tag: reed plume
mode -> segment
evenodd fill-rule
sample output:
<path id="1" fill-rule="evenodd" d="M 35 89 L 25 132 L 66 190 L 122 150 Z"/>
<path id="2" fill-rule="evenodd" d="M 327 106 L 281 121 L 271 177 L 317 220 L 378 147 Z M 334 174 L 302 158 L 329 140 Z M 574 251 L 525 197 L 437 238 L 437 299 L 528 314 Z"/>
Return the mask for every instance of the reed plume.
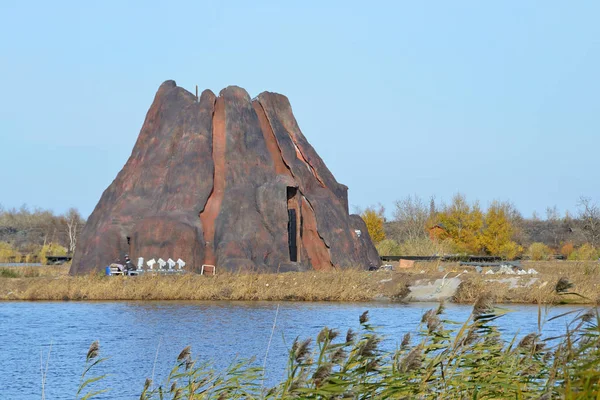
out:
<path id="1" fill-rule="evenodd" d="M 93 359 L 97 357 L 99 352 L 99 343 L 98 341 L 94 341 L 90 346 L 88 351 L 87 354 L 86 358 L 88 361 Z"/>

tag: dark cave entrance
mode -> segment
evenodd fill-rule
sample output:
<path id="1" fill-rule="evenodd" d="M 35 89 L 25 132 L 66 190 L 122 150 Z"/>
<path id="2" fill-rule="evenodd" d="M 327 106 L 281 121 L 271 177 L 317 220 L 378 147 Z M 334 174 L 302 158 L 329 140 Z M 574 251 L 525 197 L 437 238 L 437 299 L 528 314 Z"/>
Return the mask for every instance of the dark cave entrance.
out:
<path id="1" fill-rule="evenodd" d="M 298 207 L 297 188 L 293 187 L 287 187 L 287 199 L 288 221 L 288 239 L 289 257 L 291 262 L 298 262 L 298 250 L 297 246 L 298 240 Z"/>

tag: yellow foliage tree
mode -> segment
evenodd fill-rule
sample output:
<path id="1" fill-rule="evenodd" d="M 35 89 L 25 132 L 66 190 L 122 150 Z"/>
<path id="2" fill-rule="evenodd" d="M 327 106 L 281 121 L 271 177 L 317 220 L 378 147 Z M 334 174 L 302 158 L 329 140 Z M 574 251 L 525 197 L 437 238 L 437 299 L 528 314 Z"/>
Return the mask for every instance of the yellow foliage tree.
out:
<path id="1" fill-rule="evenodd" d="M 509 216 L 507 205 L 496 201 L 494 201 L 488 209 L 484 218 L 484 227 L 480 237 L 481 245 L 485 252 L 491 255 L 496 255 L 511 259 L 515 258 L 523 250 L 520 246 L 512 240 L 514 232 L 514 228 Z"/>
<path id="2" fill-rule="evenodd" d="M 368 207 L 361 215 L 367 227 L 368 232 L 374 244 L 376 244 L 380 242 L 386 238 L 384 228 L 384 224 L 385 220 L 384 215 L 384 210 L 382 206 L 378 211 L 372 207 Z"/>
<path id="3" fill-rule="evenodd" d="M 539 261 L 544 260 L 548 260 L 552 254 L 552 250 L 548 246 L 543 243 L 535 242 L 537 243 L 532 243 L 529 247 L 527 251 L 527 255 L 529 256 L 531 260 Z"/>
<path id="4" fill-rule="evenodd" d="M 6 242 L 0 242 L 0 262 L 20 262 L 21 256 L 20 252 L 19 252 L 8 243 Z"/>
<path id="5" fill-rule="evenodd" d="M 444 231 L 440 233 L 439 239 L 444 240 L 451 240 L 457 252 L 476 254 L 480 252 L 482 248 L 481 241 L 481 234 L 484 223 L 483 219 L 483 215 L 477 202 L 472 205 L 469 204 L 464 196 L 460 194 L 456 194 L 453 198 L 451 204 L 443 209 L 437 216 L 438 224 L 444 228 Z"/>
<path id="6" fill-rule="evenodd" d="M 48 243 L 41 248 L 39 255 L 39 262 L 45 265 L 47 262 L 47 255 L 62 256 L 67 254 L 67 249 L 59 244 L 53 243 Z"/>
<path id="7" fill-rule="evenodd" d="M 570 254 L 568 258 L 569 260 L 584 261 L 588 261 L 597 260 L 599 255 L 598 250 L 592 245 L 588 243 L 584 243 L 584 244 Z"/>

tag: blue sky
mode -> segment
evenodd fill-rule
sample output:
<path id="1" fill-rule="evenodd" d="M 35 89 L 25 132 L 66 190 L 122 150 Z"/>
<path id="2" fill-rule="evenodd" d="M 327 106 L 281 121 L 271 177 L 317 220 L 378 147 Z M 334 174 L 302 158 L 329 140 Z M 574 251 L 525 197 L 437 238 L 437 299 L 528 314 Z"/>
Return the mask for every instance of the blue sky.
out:
<path id="1" fill-rule="evenodd" d="M 339 181 L 349 186 L 351 208 L 382 203 L 392 215 L 394 201 L 412 194 L 447 202 L 457 191 L 485 206 L 495 199 L 512 201 L 526 216 L 554 205 L 562 212 L 575 209 L 578 197 L 586 195 L 600 202 L 599 109 L 600 79 L 600 2 L 525 1 L 379 2 L 186 1 L 158 2 L 148 1 L 54 2 L 4 0 L 0 4 L 0 147 L 2 151 L 0 204 L 5 207 L 36 206 L 62 212 L 75 205 L 87 216 L 128 158 L 158 85 L 170 78 L 189 90 L 208 88 L 216 92 L 228 85 L 242 85 L 253 97 L 265 90 L 283 93 L 289 98 L 300 127 Z"/>

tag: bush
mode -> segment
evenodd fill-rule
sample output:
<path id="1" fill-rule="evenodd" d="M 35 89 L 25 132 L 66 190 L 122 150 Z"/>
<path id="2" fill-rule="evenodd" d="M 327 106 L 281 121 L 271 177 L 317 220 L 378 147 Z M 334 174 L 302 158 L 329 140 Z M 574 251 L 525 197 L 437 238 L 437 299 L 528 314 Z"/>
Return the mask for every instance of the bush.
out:
<path id="1" fill-rule="evenodd" d="M 45 264 L 47 263 L 46 255 L 62 256 L 67 254 L 67 249 L 59 244 L 53 243 L 48 243 L 42 247 L 40 251 L 39 256 L 40 263 Z"/>
<path id="2" fill-rule="evenodd" d="M 0 278 L 17 278 L 20 276 L 18 272 L 13 269 L 5 268 L 1 268 L 0 271 Z"/>
<path id="3" fill-rule="evenodd" d="M 564 244 L 563 244 L 560 250 L 560 252 L 564 257 L 568 259 L 574 251 L 574 246 L 572 242 L 568 242 Z"/>
<path id="4" fill-rule="evenodd" d="M 542 243 L 537 242 L 530 245 L 527 251 L 526 255 L 532 260 L 538 261 L 545 260 L 549 259 L 552 252 L 550 248 L 546 245 Z"/>
<path id="5" fill-rule="evenodd" d="M 519 245 L 514 241 L 510 241 L 503 244 L 499 249 L 499 253 L 497 254 L 505 259 L 509 260 L 513 260 L 523 253 L 523 247 Z"/>
<path id="6" fill-rule="evenodd" d="M 376 244 L 376 248 L 380 256 L 397 256 L 402 255 L 400 245 L 395 241 L 391 239 L 385 239 Z"/>
<path id="7" fill-rule="evenodd" d="M 593 246 L 591 244 L 585 243 L 576 250 L 571 253 L 568 258 L 569 260 L 582 261 L 590 261 L 598 259 L 598 250 Z"/>
<path id="8" fill-rule="evenodd" d="M 21 258 L 21 254 L 14 248 L 8 243 L 4 242 L 0 242 L 0 262 L 19 262 Z"/>
<path id="9" fill-rule="evenodd" d="M 28 253 L 25 257 L 24 262 L 27 263 L 35 263 L 39 262 L 39 256 L 40 250 L 37 250 L 32 253 Z"/>
<path id="10" fill-rule="evenodd" d="M 399 245 L 402 255 L 424 256 L 441 255 L 451 253 L 453 252 L 452 242 L 448 240 L 441 241 L 433 240 L 423 237 L 421 238 L 417 238 L 403 242 Z"/>

